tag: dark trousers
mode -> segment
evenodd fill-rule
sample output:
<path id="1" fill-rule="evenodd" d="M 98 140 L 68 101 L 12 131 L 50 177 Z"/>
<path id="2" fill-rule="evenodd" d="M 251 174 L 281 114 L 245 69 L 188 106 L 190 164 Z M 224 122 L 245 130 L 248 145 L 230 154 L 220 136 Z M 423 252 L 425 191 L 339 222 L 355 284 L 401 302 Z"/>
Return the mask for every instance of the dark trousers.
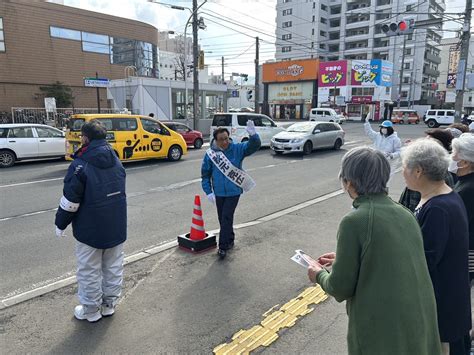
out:
<path id="1" fill-rule="evenodd" d="M 233 228 L 234 213 L 238 203 L 240 195 L 235 196 L 227 197 L 222 197 L 216 196 L 216 203 L 219 221 L 220 225 L 219 242 L 219 248 L 226 250 L 232 246 L 234 242 L 235 236 Z"/>

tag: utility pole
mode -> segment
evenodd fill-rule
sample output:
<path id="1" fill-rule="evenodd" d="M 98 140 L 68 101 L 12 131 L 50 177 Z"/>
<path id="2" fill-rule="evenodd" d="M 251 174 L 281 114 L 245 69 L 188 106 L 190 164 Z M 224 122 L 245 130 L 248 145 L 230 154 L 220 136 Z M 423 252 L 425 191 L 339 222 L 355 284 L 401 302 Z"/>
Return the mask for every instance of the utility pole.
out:
<path id="1" fill-rule="evenodd" d="M 193 20 L 192 24 L 193 36 L 193 98 L 193 124 L 194 124 L 193 128 L 196 130 L 198 129 L 198 125 L 199 99 L 198 62 L 199 58 L 198 43 L 198 12 L 197 14 L 198 7 L 197 0 L 193 0 L 193 12 L 192 16 Z"/>
<path id="2" fill-rule="evenodd" d="M 98 112 L 99 114 L 101 113 L 100 100 L 100 96 L 99 87 L 96 87 L 97 103 L 98 108 Z M 98 79 L 98 72 L 96 72 L 96 79 Z"/>
<path id="3" fill-rule="evenodd" d="M 260 113 L 259 100 L 259 38 L 257 35 L 256 40 L 256 48 L 255 69 L 255 88 L 254 99 L 255 103 L 254 107 L 255 113 Z"/>
<path id="4" fill-rule="evenodd" d="M 399 80 L 398 97 L 397 104 L 397 108 L 400 109 L 401 99 L 401 93 L 403 81 L 404 65 L 405 60 L 406 40 L 406 36 L 404 36 L 403 43 L 402 56 L 400 73 Z"/>
<path id="5" fill-rule="evenodd" d="M 224 56 L 222 56 L 221 59 L 221 84 L 224 84 L 225 80 L 224 75 Z"/>
<path id="6" fill-rule="evenodd" d="M 467 63 L 469 52 L 470 32 L 472 9 L 472 0 L 466 0 L 466 7 L 465 14 L 462 37 L 461 38 L 461 51 L 456 81 L 456 89 L 455 112 L 455 122 L 460 122 L 461 118 L 464 96 L 465 82 Z"/>

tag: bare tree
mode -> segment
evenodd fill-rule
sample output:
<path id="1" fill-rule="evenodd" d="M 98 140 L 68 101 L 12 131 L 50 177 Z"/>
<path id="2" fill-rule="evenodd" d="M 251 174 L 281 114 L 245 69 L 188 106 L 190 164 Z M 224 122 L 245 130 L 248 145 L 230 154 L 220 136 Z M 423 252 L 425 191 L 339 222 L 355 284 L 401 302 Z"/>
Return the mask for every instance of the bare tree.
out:
<path id="1" fill-rule="evenodd" d="M 178 54 L 174 59 L 175 76 L 176 80 L 180 80 L 184 81 L 185 69 L 185 58 L 184 54 Z M 188 70 L 188 78 L 189 76 L 189 68 Z"/>

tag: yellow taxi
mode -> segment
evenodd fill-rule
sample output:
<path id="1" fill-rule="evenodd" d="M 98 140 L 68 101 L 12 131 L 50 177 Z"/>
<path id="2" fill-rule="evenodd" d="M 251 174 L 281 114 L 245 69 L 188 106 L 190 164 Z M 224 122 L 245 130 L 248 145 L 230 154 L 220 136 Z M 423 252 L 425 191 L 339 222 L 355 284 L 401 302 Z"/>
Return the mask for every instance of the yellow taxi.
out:
<path id="1" fill-rule="evenodd" d="M 167 158 L 171 161 L 177 161 L 181 159 L 182 155 L 187 154 L 187 146 L 185 141 L 181 135 L 171 130 L 157 120 L 147 116 L 123 114 L 79 114 L 72 115 L 68 122 L 66 137 L 66 160 L 72 160 L 71 156 L 81 145 L 81 130 L 83 123 L 95 120 L 99 122 L 107 128 L 107 140 L 114 150 L 118 158 L 122 161 L 128 161 L 158 158 Z"/>

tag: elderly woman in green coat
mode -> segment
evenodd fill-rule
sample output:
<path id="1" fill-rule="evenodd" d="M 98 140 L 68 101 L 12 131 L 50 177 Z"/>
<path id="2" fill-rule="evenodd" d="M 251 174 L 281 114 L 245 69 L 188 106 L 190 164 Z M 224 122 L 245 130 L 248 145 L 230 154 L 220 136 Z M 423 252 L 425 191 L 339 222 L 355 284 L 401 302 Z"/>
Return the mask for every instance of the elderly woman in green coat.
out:
<path id="1" fill-rule="evenodd" d="M 349 354 L 380 355 L 394 354 L 434 355 L 441 354 L 441 346 L 438 329 L 435 297 L 424 254 L 422 234 L 416 219 L 409 210 L 391 200 L 387 195 L 387 182 L 390 176 L 390 165 L 382 153 L 371 148 L 361 147 L 350 150 L 343 158 L 340 178 L 344 189 L 353 201 L 354 209 L 343 218 L 338 229 L 336 253 L 327 253 L 312 261 L 308 269 L 308 275 L 311 281 L 319 283 L 325 291 L 339 302 L 345 301 L 349 320 L 347 339 Z M 327 267 L 332 267 L 331 273 L 327 271 Z"/>

